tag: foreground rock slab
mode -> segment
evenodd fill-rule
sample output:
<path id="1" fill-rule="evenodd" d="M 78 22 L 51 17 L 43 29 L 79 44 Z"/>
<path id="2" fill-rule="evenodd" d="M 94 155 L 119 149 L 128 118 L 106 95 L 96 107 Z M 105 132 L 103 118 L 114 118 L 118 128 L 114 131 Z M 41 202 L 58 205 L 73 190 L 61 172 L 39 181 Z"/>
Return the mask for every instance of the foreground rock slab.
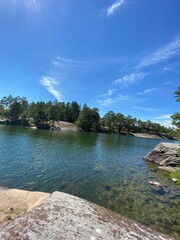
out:
<path id="1" fill-rule="evenodd" d="M 177 171 L 180 166 L 180 159 L 177 155 L 177 151 L 180 147 L 180 144 L 176 143 L 160 143 L 149 153 L 144 157 L 144 159 L 155 163 L 159 165 L 162 170 L 166 170 L 167 167 L 167 171 L 172 171 L 174 170 L 170 168 L 177 168 Z"/>
<path id="2" fill-rule="evenodd" d="M 17 217 L 21 214 L 32 209 L 33 208 L 41 204 L 50 194 L 48 193 L 38 192 L 34 192 L 16 189 L 12 189 L 4 188 L 0 187 L 0 228 L 6 224 L 13 219 Z"/>
<path id="3" fill-rule="evenodd" d="M 94 240 L 101 239 L 112 240 L 116 239 L 120 240 L 132 240 L 136 239 L 149 240 L 157 240 L 174 239 L 162 235 L 144 226 L 126 218 L 116 213 L 110 211 L 104 208 L 74 196 L 59 192 L 54 192 L 39 206 L 35 208 L 16 219 L 12 221 L 0 231 L 0 240 L 17 240 L 15 239 L 39 240 L 52 239 L 50 240 L 66 239 L 70 240 L 74 239 L 81 240 L 87 240 L 85 239 Z"/>

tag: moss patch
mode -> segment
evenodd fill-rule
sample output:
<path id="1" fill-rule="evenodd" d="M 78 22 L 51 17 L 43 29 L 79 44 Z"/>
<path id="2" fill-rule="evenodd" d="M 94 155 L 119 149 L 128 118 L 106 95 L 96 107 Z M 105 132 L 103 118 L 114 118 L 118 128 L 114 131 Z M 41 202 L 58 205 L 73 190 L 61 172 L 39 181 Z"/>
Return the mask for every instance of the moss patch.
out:
<path id="1" fill-rule="evenodd" d="M 180 147 L 177 151 L 177 156 L 180 157 Z"/>
<path id="2" fill-rule="evenodd" d="M 176 178 L 177 179 L 177 183 L 180 184 L 180 171 L 178 171 L 170 173 L 170 178 L 173 179 L 171 178 Z"/>

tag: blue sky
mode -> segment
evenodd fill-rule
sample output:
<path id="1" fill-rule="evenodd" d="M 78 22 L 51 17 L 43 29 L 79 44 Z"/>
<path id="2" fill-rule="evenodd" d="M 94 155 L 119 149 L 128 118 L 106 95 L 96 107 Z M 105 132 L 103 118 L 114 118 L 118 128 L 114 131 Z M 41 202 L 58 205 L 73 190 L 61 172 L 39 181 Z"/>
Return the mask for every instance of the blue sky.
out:
<path id="1" fill-rule="evenodd" d="M 101 115 L 111 110 L 136 117 L 145 120 L 149 120 L 170 126 L 170 115 L 179 110 L 180 106 L 176 101 L 173 94 L 180 82 L 180 0 L 93 0 L 89 1 L 83 0 L 0 0 L 0 98 L 10 94 L 14 96 L 25 96 L 30 102 L 43 100 L 76 101 L 82 105 L 86 103 L 91 107 L 98 107 Z"/>

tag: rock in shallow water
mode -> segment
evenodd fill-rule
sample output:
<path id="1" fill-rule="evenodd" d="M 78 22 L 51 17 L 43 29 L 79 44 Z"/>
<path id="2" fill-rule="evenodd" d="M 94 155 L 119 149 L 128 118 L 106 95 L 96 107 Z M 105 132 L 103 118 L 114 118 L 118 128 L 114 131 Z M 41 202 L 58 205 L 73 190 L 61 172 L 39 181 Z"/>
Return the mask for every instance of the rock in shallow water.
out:
<path id="1" fill-rule="evenodd" d="M 176 167 L 180 166 L 180 159 L 177 155 L 177 151 L 180 147 L 180 144 L 174 143 L 160 143 L 149 153 L 144 157 L 144 159 L 155 163 L 161 166 L 167 166 Z"/>
<path id="2" fill-rule="evenodd" d="M 175 178 L 172 178 L 172 181 L 175 183 L 179 180 Z"/>

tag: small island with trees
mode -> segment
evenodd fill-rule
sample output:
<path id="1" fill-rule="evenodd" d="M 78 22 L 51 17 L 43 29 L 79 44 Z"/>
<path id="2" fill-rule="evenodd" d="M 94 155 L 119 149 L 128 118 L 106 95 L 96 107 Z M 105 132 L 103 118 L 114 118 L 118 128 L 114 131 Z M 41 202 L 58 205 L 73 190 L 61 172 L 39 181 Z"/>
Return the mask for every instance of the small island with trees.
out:
<path id="1" fill-rule="evenodd" d="M 154 134 L 162 138 L 168 138 L 173 139 L 180 138 L 180 112 L 175 112 L 172 116 L 172 123 L 177 127 L 173 128 L 168 128 L 159 124 L 160 123 L 154 123 L 150 120 L 144 121 L 131 116 L 132 115 L 125 116 L 121 113 L 115 113 L 112 111 L 107 112 L 103 117 L 100 117 L 98 108 L 91 108 L 84 104 L 82 108 L 76 101 L 64 103 L 64 102 L 53 101 L 46 102 L 42 101 L 29 103 L 25 97 L 14 97 L 10 96 L 4 97 L 0 100 L 0 123 L 3 124 L 14 125 L 18 125 L 30 127 L 36 127 L 40 129 L 53 129 L 54 124 L 61 121 L 72 123 L 76 125 L 78 129 L 89 132 L 105 132 L 123 134 L 133 134 L 137 133 L 150 134 Z M 179 86 L 175 92 L 176 101 L 180 102 L 180 88 Z"/>

